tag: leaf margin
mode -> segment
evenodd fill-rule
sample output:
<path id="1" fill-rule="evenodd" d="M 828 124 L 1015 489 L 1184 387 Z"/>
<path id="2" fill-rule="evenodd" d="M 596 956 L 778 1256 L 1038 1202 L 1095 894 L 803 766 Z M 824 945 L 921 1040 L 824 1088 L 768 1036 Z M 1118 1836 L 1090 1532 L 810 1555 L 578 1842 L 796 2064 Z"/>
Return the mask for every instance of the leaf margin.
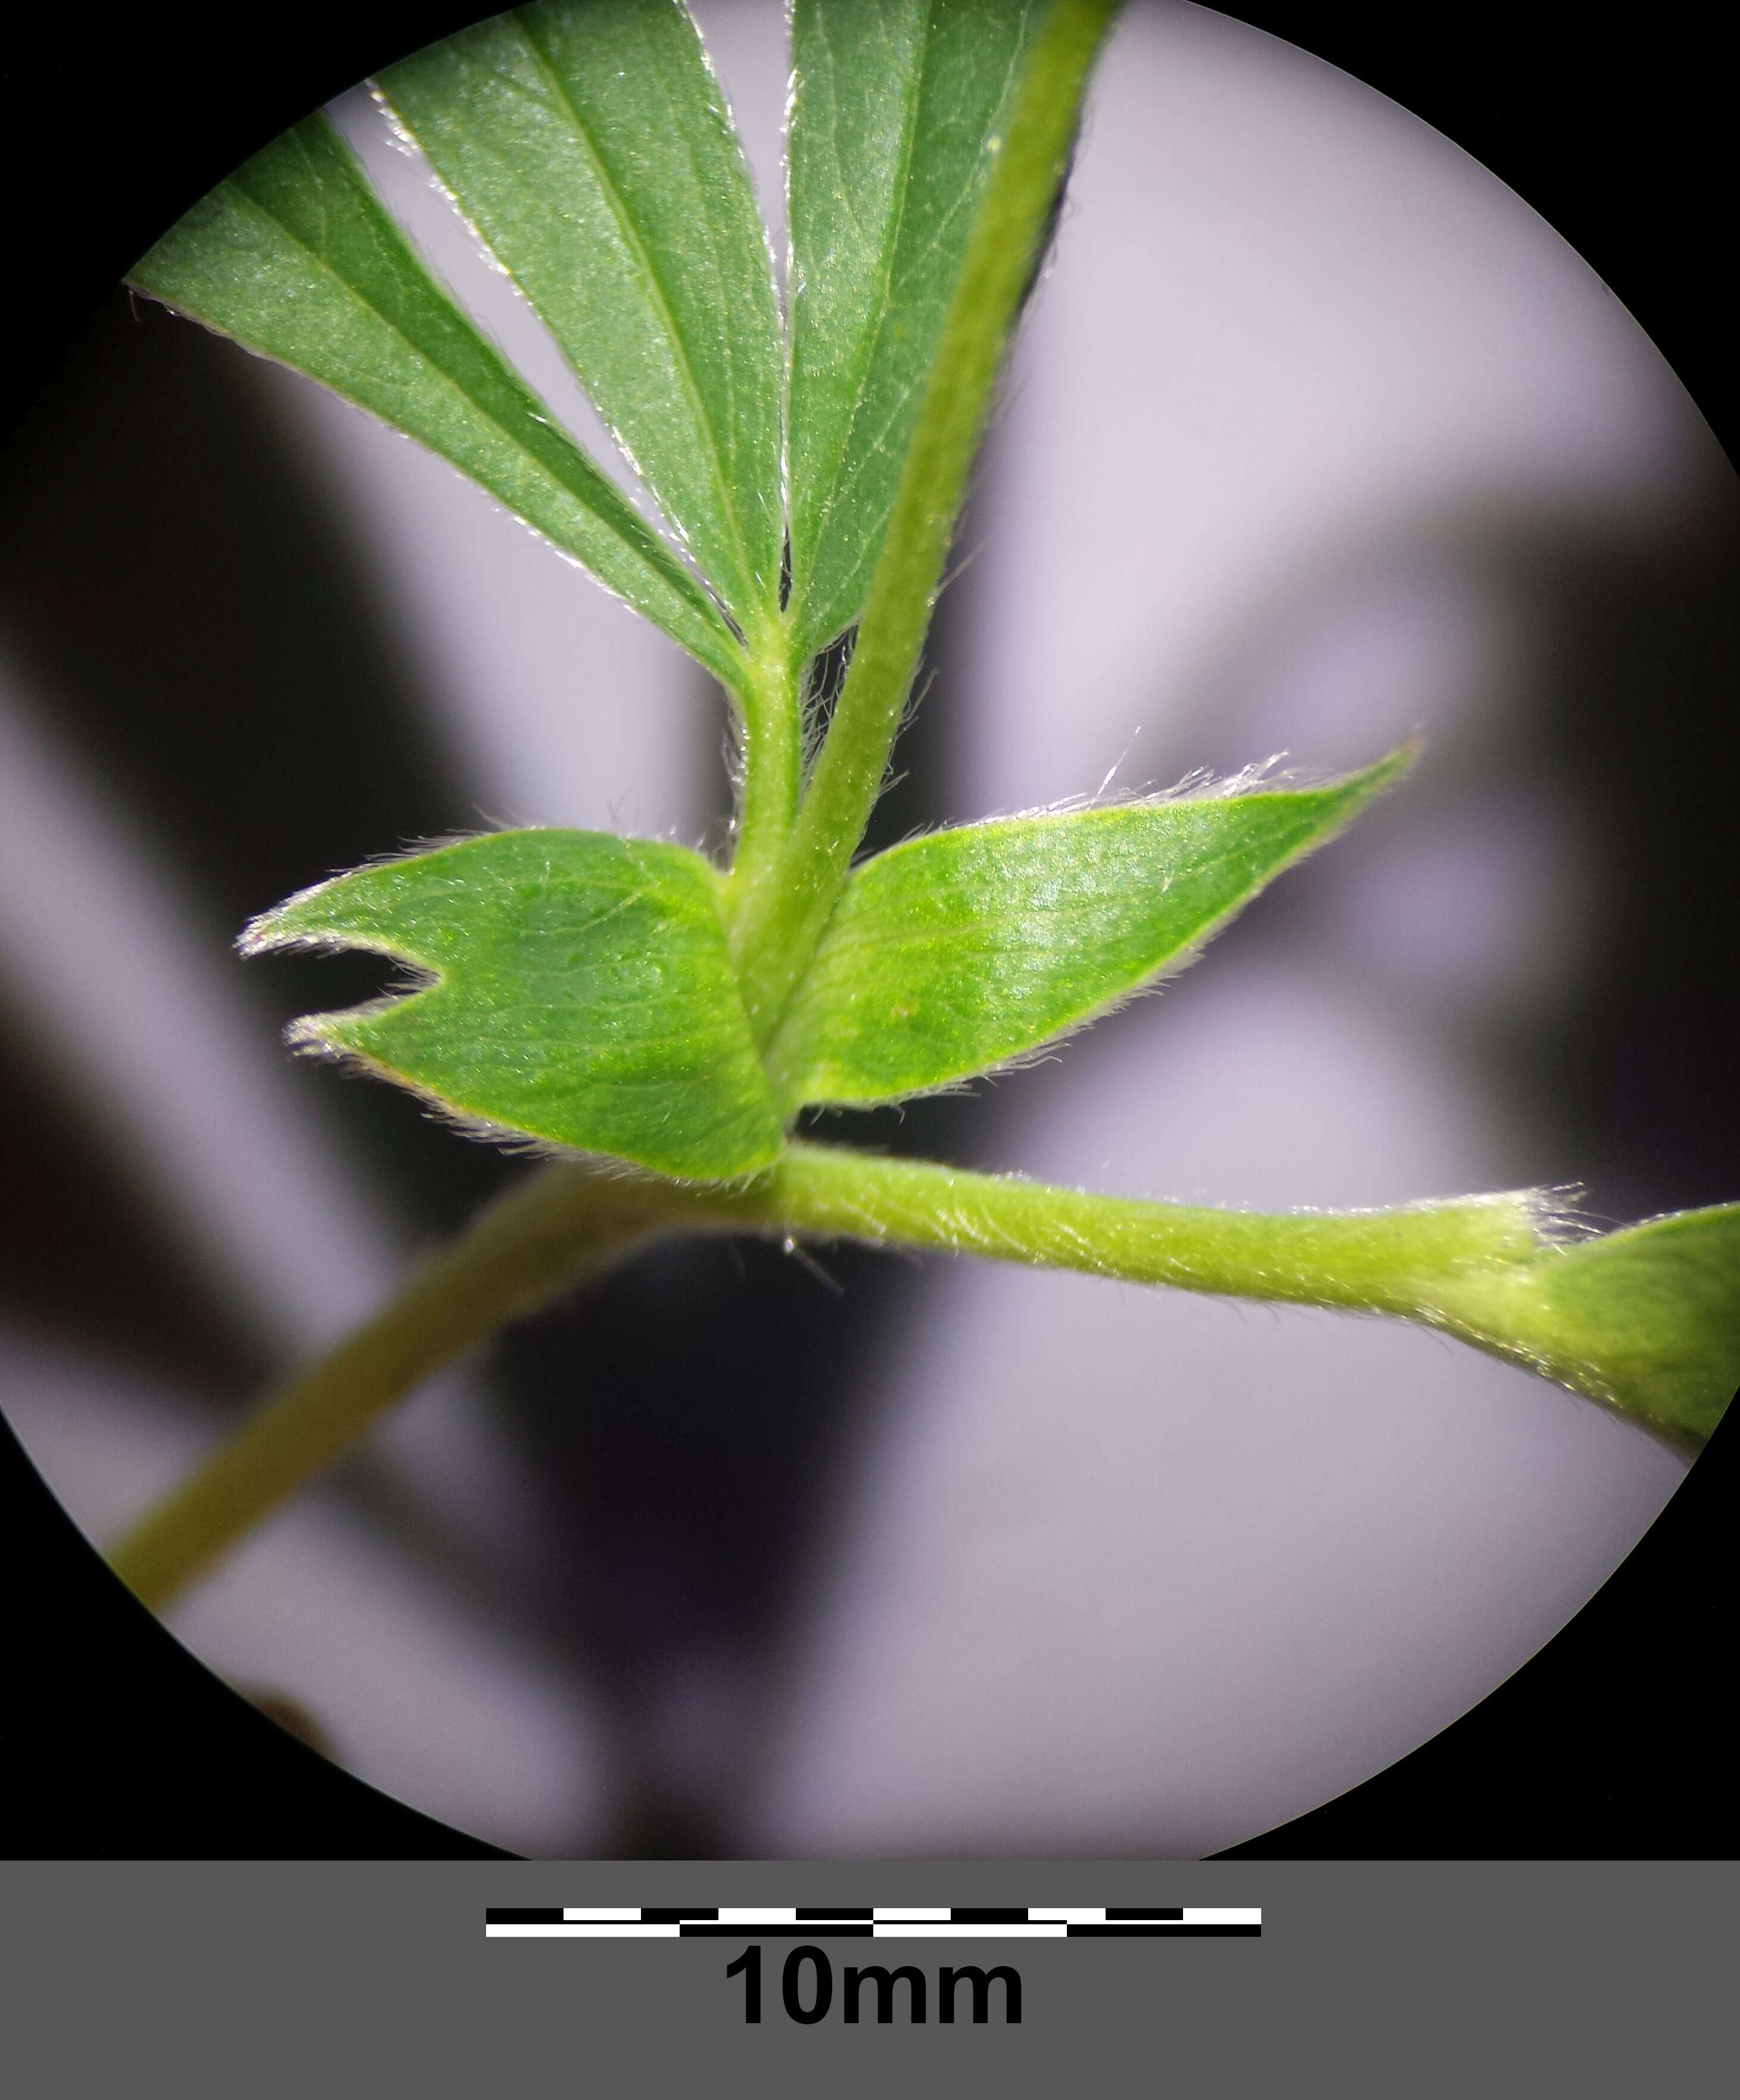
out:
<path id="1" fill-rule="evenodd" d="M 601 416 L 617 448 L 742 632 L 776 615 L 783 525 L 782 337 L 771 253 L 739 136 L 698 25 L 683 0 L 596 0 L 577 25 L 554 0 L 531 0 L 434 42 L 378 71 L 372 84 L 391 117 L 426 159 L 459 218 L 541 320 Z M 535 223 L 548 240 L 569 218 L 546 194 L 520 186 L 497 135 L 479 151 L 455 116 L 454 69 L 472 66 L 475 84 L 504 79 L 502 40 L 511 40 L 550 90 L 594 179 L 624 248 L 631 251 L 653 293 L 641 302 L 662 316 L 661 339 L 683 378 L 694 445 L 710 460 L 719 514 L 704 518 L 679 498 L 672 448 L 650 429 L 647 399 L 624 399 L 622 374 L 607 379 L 590 340 L 602 329 L 567 324 L 567 305 L 581 275 L 605 279 L 603 249 L 581 232 L 561 264 L 539 256 L 520 227 Z M 620 137 L 607 152 L 576 98 L 576 77 L 554 47 L 577 33 L 598 42 L 613 33 L 624 46 L 615 69 L 600 64 L 599 79 L 651 75 L 665 61 L 688 72 L 681 91 L 696 90 L 686 151 L 711 154 L 712 205 L 735 223 L 728 231 L 755 262 L 715 320 L 732 373 L 745 364 L 753 388 L 757 350 L 766 356 L 760 430 L 740 445 L 731 430 L 720 428 L 678 308 L 688 307 L 682 256 L 651 236 L 646 220 L 666 202 L 656 196 L 669 156 L 647 155 L 638 186 Z M 740 452 L 761 450 L 760 473 L 741 479 L 732 471 Z M 735 538 L 739 561 L 719 558 L 723 542 Z M 435 80 L 447 69 L 446 112 Z M 728 377 L 722 390 L 735 407 L 738 390 Z M 772 518 L 751 518 L 772 505 Z"/>
<path id="2" fill-rule="evenodd" d="M 348 146 L 324 112 L 316 112 L 280 134 L 183 214 L 128 271 L 128 286 L 257 355 L 295 372 L 435 453 L 691 655 L 735 692 L 744 679 L 741 645 L 719 609 L 690 569 L 577 444 L 514 367 L 489 343 L 383 205 Z M 212 257 L 190 255 L 224 214 L 239 223 L 289 245 L 324 285 L 329 279 L 340 304 L 408 347 L 419 388 L 429 382 L 501 440 L 555 492 L 535 515 L 503 473 L 487 472 L 435 433 L 435 415 L 395 412 L 356 368 L 277 346 L 252 323 L 188 287 L 188 269 L 209 267 Z M 249 188 L 291 173 L 276 164 L 299 152 L 315 181 L 336 185 L 335 195 L 319 200 L 322 216 L 332 203 L 351 214 L 351 231 L 374 242 L 398 294 L 423 307 L 418 322 L 426 333 L 446 333 L 451 351 L 472 364 L 471 382 L 497 393 L 492 408 L 377 302 L 356 285 Z M 559 517 L 564 503 L 581 514 L 577 529 Z M 498 411 L 517 412 L 521 427 L 511 429 Z"/>

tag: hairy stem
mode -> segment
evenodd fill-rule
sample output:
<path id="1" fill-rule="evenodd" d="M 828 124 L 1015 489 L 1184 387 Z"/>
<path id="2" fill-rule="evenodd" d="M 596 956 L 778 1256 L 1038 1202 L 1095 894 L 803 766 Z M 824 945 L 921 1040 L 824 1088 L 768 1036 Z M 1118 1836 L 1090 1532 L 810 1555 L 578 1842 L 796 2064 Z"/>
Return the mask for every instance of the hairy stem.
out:
<path id="1" fill-rule="evenodd" d="M 797 814 L 801 782 L 802 737 L 798 667 L 792 662 L 790 632 L 784 619 L 774 615 L 748 638 L 745 672 L 737 694 L 740 747 L 735 845 L 731 876 L 731 911 L 771 877 Z"/>
<path id="2" fill-rule="evenodd" d="M 1561 1238 L 1539 1192 L 1526 1191 L 1361 1212 L 1264 1215 L 1121 1198 L 812 1145 L 793 1144 L 753 1189 L 729 1199 L 731 1215 L 765 1229 L 979 1255 L 1216 1295 L 1395 1316 L 1431 1327 L 1617 1410 L 1685 1454 L 1700 1450 L 1729 1403 L 1740 1376 L 1740 1204 L 1674 1215 L 1597 1237 Z"/>
<path id="3" fill-rule="evenodd" d="M 1538 1286 L 1561 1250 L 1545 1242 L 1537 1198 L 1514 1193 L 1361 1213 L 1264 1215 L 1117 1198 L 798 1142 L 753 1183 L 731 1188 L 616 1175 L 582 1162 L 555 1164 L 492 1207 L 385 1309 L 282 1391 L 115 1549 L 112 1564 L 144 1602 L 160 1606 L 425 1377 L 492 1331 L 656 1238 L 679 1232 L 807 1235 L 978 1255 L 1217 1295 L 1389 1314 L 1425 1323 L 1650 1418 L 1653 1410 L 1615 1393 L 1563 1338 L 1564 1321 Z"/>
<path id="4" fill-rule="evenodd" d="M 828 921 L 877 796 L 913 678 L 1009 333 L 1066 164 L 1091 64 L 1116 12 L 1117 0 L 1056 0 L 1032 47 L 969 239 L 860 621 L 850 667 L 796 824 L 768 878 L 747 893 L 739 928 L 745 1001 L 759 1041 L 770 1040 Z"/>
<path id="5" fill-rule="evenodd" d="M 732 1214 L 747 1224 L 764 1215 L 767 1229 L 988 1257 L 1215 1295 L 1370 1311 L 1437 1321 L 1437 1295 L 1452 1278 L 1531 1262 L 1542 1245 L 1533 1197 L 1509 1194 L 1364 1212 L 1265 1214 L 1118 1198 L 834 1147 L 797 1143 L 751 1191 L 726 1199 Z"/>

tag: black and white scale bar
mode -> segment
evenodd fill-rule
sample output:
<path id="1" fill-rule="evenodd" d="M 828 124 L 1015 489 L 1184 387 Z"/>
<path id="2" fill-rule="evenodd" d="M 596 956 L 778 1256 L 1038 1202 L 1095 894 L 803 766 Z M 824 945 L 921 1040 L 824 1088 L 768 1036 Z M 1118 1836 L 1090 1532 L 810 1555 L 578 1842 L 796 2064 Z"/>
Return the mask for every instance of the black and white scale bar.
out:
<path id="1" fill-rule="evenodd" d="M 576 1939 L 712 1938 L 943 1939 L 1261 1936 L 1261 1912 L 1253 1908 L 1168 1908 L 1043 1907 L 854 1908 L 721 1907 L 648 1907 L 490 1908 L 486 1913 L 487 1937 Z"/>

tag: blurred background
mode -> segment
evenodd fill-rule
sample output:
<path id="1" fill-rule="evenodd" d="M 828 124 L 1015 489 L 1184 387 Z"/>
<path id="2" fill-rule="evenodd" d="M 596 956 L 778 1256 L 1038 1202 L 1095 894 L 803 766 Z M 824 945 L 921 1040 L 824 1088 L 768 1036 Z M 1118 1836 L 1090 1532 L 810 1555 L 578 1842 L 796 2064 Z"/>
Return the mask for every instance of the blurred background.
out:
<path id="1" fill-rule="evenodd" d="M 1283 880 L 1189 973 L 1038 1067 L 963 1098 L 828 1123 L 828 1135 L 1135 1193 L 1265 1207 L 1381 1203 L 1524 1184 L 1577 1182 L 1604 1223 L 1740 1195 L 1728 803 L 1740 514 L 1732 471 L 1679 385 L 1615 298 L 1525 205 L 1440 135 L 1330 66 L 1206 9 L 1133 7 L 1103 62 L 1052 265 L 1031 311 L 877 836 L 1270 758 L 1343 768 L 1423 734 L 1417 772 L 1332 849 Z M 1633 1428 L 1525 1375 L 1414 1330 L 839 1248 L 807 1264 L 749 1242 L 660 1251 L 532 1321 L 430 1388 L 169 1615 L 190 1648 L 380 1788 L 496 1843 L 534 1855 L 1191 1855 L 1237 1842 L 1352 1785 L 1446 1725 L 1539 1648 L 1619 1563 L 1684 1474 Z M 121 293 L 9 449 L 0 476 L 0 1396 L 37 1465 L 93 1539 L 109 1540 L 282 1370 L 336 1335 L 523 1164 L 453 1136 L 391 1091 L 288 1059 L 284 1021 L 378 988 L 366 959 L 235 960 L 227 944 L 246 916 L 338 867 L 424 836 L 498 823 L 569 823 L 718 841 L 726 805 L 722 708 L 704 675 L 448 469 L 313 388 Z M 413 236 L 561 413 L 597 434 L 554 351 L 359 93 L 334 112 Z M 784 25 L 772 0 L 704 0 L 697 11 L 776 218 Z"/>

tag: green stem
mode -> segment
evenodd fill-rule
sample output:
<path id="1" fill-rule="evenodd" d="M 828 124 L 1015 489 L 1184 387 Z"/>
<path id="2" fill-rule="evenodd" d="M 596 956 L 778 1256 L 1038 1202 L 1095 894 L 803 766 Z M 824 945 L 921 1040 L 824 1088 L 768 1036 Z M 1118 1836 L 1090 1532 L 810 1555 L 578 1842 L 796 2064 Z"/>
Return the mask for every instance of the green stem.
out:
<path id="1" fill-rule="evenodd" d="M 1544 1198 L 1532 1190 L 1362 1212 L 1265 1215 L 1126 1199 L 815 1145 L 792 1144 L 762 1182 L 729 1199 L 729 1215 L 766 1230 L 812 1233 L 987 1257 L 1214 1295 L 1394 1316 L 1429 1326 L 1617 1410 L 1685 1454 L 1700 1450 L 1731 1401 L 1740 1374 L 1740 1204 L 1680 1213 L 1595 1238 L 1555 1238 Z"/>
<path id="2" fill-rule="evenodd" d="M 740 749 L 735 845 L 731 879 L 731 913 L 740 915 L 744 898 L 753 896 L 771 879 L 797 814 L 802 774 L 802 717 L 797 668 L 791 660 L 791 635 L 784 619 L 774 613 L 747 640 L 745 673 L 737 692 Z"/>
<path id="3" fill-rule="evenodd" d="M 528 1311 L 656 1235 L 664 1204 L 661 1184 L 609 1180 L 580 1167 L 550 1168 L 487 1209 L 460 1241 L 424 1268 L 395 1299 L 274 1396 L 184 1484 L 146 1516 L 109 1556 L 115 1571 L 145 1604 L 159 1608 L 302 1484 L 325 1467 L 383 1412 L 435 1370 L 483 1340 L 502 1322 Z"/>
<path id="4" fill-rule="evenodd" d="M 1541 1294 L 1527 1287 L 1557 1249 L 1543 1245 L 1537 1199 L 1511 1194 L 1362 1213 L 1269 1215 L 1114 1198 L 841 1149 L 793 1143 L 771 1171 L 744 1187 L 704 1186 L 619 1174 L 582 1162 L 554 1165 L 491 1207 L 452 1248 L 420 1273 L 398 1299 L 285 1388 L 121 1543 L 111 1558 L 117 1572 L 146 1603 L 159 1607 L 421 1380 L 493 1330 L 655 1238 L 678 1232 L 812 1235 L 978 1255 L 1213 1294 L 1387 1313 L 1428 1323 L 1605 1400 L 1616 1396 L 1558 1342 L 1538 1351 L 1528 1339 Z"/>
<path id="5" fill-rule="evenodd" d="M 826 925 L 877 796 L 913 679 L 1005 343 L 1067 160 L 1090 66 L 1116 12 L 1117 0 L 1055 0 L 1018 86 L 992 174 L 977 211 L 860 620 L 853 655 L 810 784 L 772 878 L 751 892 L 739 924 L 744 998 L 759 1041 L 769 1041 Z"/>
<path id="6" fill-rule="evenodd" d="M 981 1256 L 1220 1295 L 1364 1310 L 1437 1321 L 1443 1286 L 1468 1273 L 1530 1264 L 1541 1250 L 1538 1202 L 1530 1194 L 1508 1194 L 1364 1212 L 1265 1214 L 1118 1198 L 839 1148 L 793 1142 L 768 1175 L 746 1193 L 710 1199 L 738 1220 L 771 1229 Z"/>

